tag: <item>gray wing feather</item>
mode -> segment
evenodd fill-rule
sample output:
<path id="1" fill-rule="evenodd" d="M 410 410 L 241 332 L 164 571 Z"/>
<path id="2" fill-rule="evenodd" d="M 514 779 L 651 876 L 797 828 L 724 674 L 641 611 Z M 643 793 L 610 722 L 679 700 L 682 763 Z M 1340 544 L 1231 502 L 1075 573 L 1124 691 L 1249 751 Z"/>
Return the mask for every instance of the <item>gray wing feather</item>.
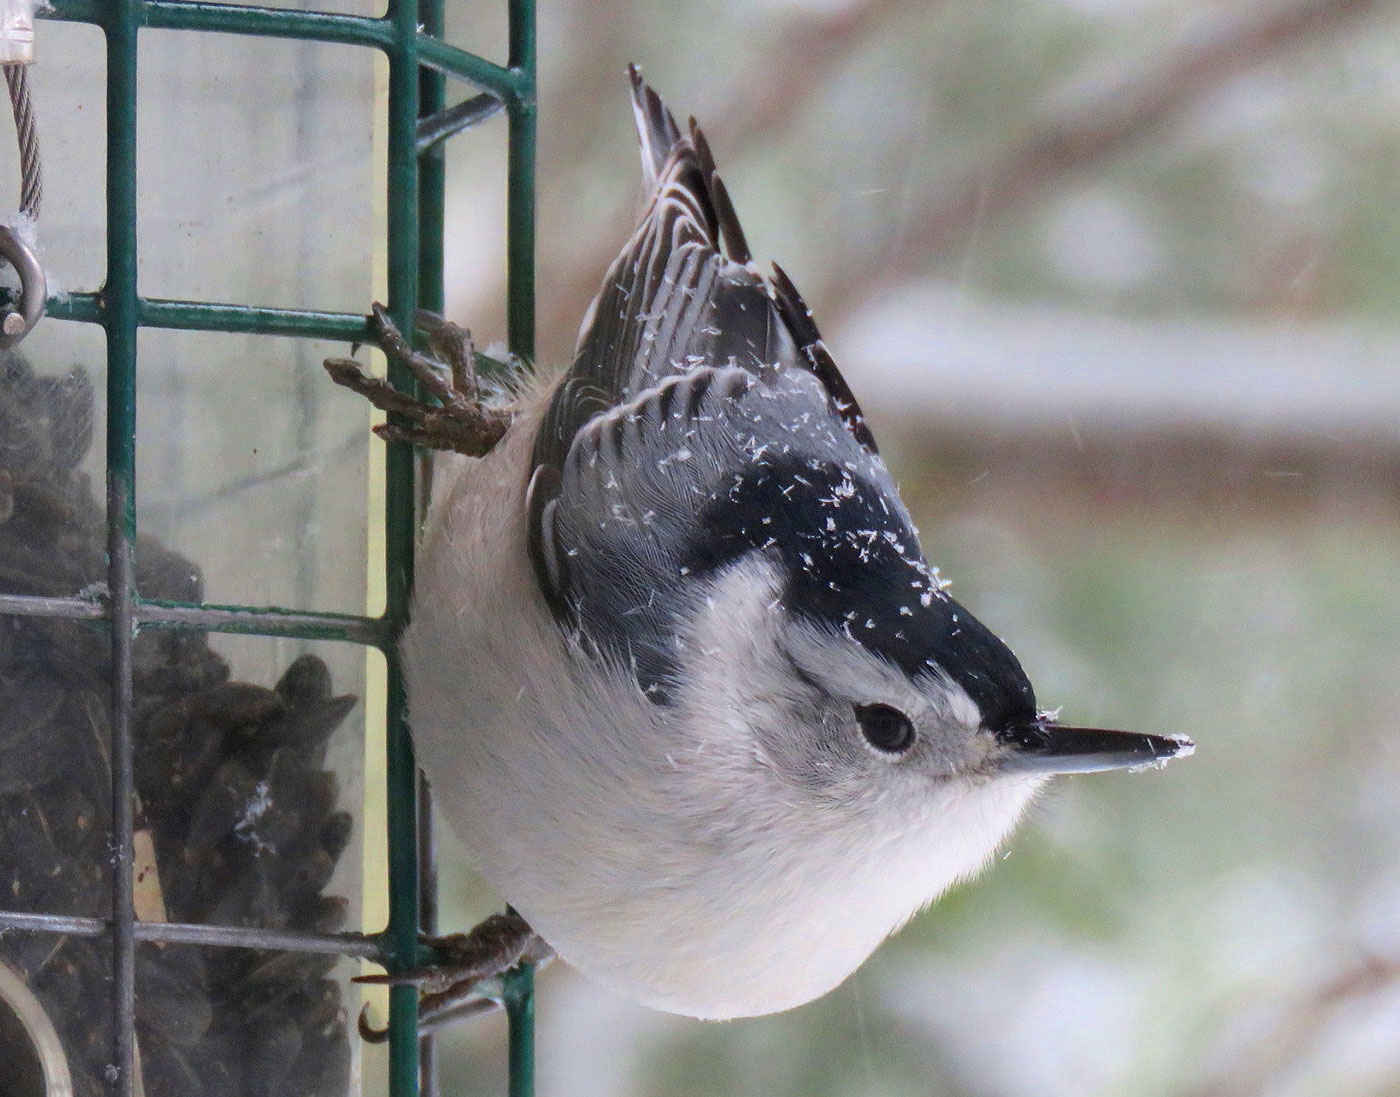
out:
<path id="1" fill-rule="evenodd" d="M 733 513 L 717 516 L 732 505 L 758 469 L 784 463 L 807 469 L 839 467 L 861 482 L 889 482 L 880 459 L 856 446 L 839 418 L 827 409 L 819 382 L 809 373 L 788 372 L 766 382 L 741 366 L 698 367 L 664 381 L 635 400 L 593 418 L 577 435 L 560 475 L 557 493 L 542 504 L 537 526 L 543 568 L 565 597 L 570 619 L 587 639 L 630 664 L 641 686 L 661 701 L 680 652 L 676 625 L 705 593 L 704 548 L 716 525 L 732 525 Z M 762 550 L 771 515 L 745 512 L 745 543 Z"/>
<path id="2" fill-rule="evenodd" d="M 705 139 L 692 120 L 685 132 L 633 68 L 633 105 L 639 129 L 643 174 L 652 196 L 638 228 L 608 272 L 580 336 L 575 360 L 550 400 L 535 439 L 529 495 L 530 549 L 540 586 L 558 619 L 580 626 L 585 635 L 626 634 L 638 664 L 658 659 L 672 628 L 665 607 L 674 605 L 683 539 L 706 507 L 723 503 L 722 480 L 771 447 L 801 444 L 793 429 L 821 435 L 820 449 L 854 467 L 874 460 L 873 441 L 801 298 L 781 270 L 771 282 L 758 273 Z"/>
<path id="3" fill-rule="evenodd" d="M 532 463 L 561 466 L 576 433 L 596 414 L 627 401 L 671 375 L 699 364 L 734 364 L 757 370 L 796 368 L 814 373 L 861 446 L 873 451 L 875 447 L 853 398 L 826 351 L 803 300 L 781 270 L 768 283 L 752 264 L 748 246 L 704 136 L 693 121 L 683 134 L 664 104 L 633 68 L 633 105 L 639 129 L 644 176 L 652 196 L 638 228 L 608 272 L 581 334 L 575 360 L 550 404 L 536 442 Z"/>

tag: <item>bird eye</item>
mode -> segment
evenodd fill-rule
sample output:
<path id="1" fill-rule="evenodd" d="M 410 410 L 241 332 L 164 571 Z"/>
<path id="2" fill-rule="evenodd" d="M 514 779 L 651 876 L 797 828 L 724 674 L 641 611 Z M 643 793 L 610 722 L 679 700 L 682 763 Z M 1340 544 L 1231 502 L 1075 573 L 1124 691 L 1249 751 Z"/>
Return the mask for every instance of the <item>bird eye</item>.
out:
<path id="1" fill-rule="evenodd" d="M 882 754 L 903 755 L 914 746 L 917 736 L 911 719 L 904 713 L 890 705 L 877 703 L 854 706 L 854 711 L 862 732 L 869 744 Z"/>

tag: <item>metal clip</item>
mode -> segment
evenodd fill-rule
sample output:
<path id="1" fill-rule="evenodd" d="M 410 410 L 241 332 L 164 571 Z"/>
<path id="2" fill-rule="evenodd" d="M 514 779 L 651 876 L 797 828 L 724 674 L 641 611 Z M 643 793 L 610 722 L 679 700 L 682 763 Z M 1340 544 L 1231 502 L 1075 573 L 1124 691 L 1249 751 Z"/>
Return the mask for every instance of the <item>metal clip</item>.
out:
<path id="1" fill-rule="evenodd" d="M 18 344 L 38 322 L 46 308 L 47 290 L 44 272 L 31 248 L 22 241 L 14 229 L 0 224 L 0 258 L 10 263 L 19 276 L 21 288 L 18 300 L 18 310 L 12 307 L 0 308 L 0 349 L 8 349 Z"/>

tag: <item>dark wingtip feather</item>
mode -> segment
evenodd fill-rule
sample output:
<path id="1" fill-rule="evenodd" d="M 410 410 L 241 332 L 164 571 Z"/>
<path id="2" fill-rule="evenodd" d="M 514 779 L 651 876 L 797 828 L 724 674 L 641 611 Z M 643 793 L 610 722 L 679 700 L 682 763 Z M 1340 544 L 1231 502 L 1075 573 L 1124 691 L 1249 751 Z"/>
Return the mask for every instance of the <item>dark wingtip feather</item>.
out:
<path id="1" fill-rule="evenodd" d="M 721 243 L 727 256 L 736 262 L 747 263 L 751 260 L 751 253 L 726 188 L 720 178 L 707 140 L 693 117 L 689 118 L 684 136 L 674 117 L 658 94 L 645 82 L 637 65 L 629 64 L 627 72 L 631 83 L 633 107 L 640 144 L 645 185 L 652 190 L 664 174 L 673 156 L 689 157 L 700 180 L 688 183 L 713 219 L 710 231 L 718 230 L 717 245 Z"/>
<path id="2" fill-rule="evenodd" d="M 671 175 L 696 197 L 696 214 L 703 218 L 703 231 L 733 262 L 750 264 L 751 252 L 726 187 L 720 176 L 707 138 L 693 116 L 689 118 L 684 135 L 659 95 L 644 81 L 636 64 L 628 67 L 647 187 L 655 188 L 663 176 Z M 827 390 L 833 405 L 856 441 L 870 453 L 879 452 L 859 406 L 826 347 L 804 300 L 784 271 L 774 263 L 774 276 L 769 283 L 773 303 L 813 372 Z"/>
<path id="3" fill-rule="evenodd" d="M 628 73 L 631 84 L 633 109 L 641 148 L 642 164 L 648 187 L 654 186 L 672 150 L 680 138 L 680 131 L 673 116 L 659 96 L 643 79 L 640 69 L 634 64 L 628 64 Z"/>
<path id="4" fill-rule="evenodd" d="M 824 386 L 835 408 L 856 441 L 871 454 L 878 454 L 878 448 L 860 407 L 826 347 L 808 307 L 789 277 L 777 263 L 772 263 L 773 275 L 771 282 L 774 303 L 816 376 Z"/>
<path id="5" fill-rule="evenodd" d="M 752 258 L 746 239 L 726 187 L 721 177 L 714 174 L 711 178 L 711 197 L 724 241 L 730 257 L 736 262 L 747 264 Z"/>
<path id="6" fill-rule="evenodd" d="M 707 139 L 695 119 L 691 117 L 689 121 L 689 134 L 710 202 L 728 257 L 738 263 L 748 263 L 751 259 L 751 252 L 726 188 L 720 175 Z"/>
<path id="7" fill-rule="evenodd" d="M 810 309 L 789 277 L 777 262 L 772 262 L 773 273 L 772 283 L 774 300 L 798 343 L 803 348 L 820 342 L 822 337 L 812 317 Z"/>

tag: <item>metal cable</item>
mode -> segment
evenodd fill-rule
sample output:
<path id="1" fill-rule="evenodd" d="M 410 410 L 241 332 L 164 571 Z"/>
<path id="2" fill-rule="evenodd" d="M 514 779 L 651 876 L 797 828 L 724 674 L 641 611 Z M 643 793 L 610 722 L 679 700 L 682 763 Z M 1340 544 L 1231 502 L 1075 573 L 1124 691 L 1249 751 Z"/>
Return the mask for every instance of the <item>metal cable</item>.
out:
<path id="1" fill-rule="evenodd" d="M 3 66 L 13 111 L 20 150 L 21 184 L 20 211 L 32 219 L 37 219 L 42 198 L 42 178 L 38 137 L 25 64 L 9 64 Z"/>

